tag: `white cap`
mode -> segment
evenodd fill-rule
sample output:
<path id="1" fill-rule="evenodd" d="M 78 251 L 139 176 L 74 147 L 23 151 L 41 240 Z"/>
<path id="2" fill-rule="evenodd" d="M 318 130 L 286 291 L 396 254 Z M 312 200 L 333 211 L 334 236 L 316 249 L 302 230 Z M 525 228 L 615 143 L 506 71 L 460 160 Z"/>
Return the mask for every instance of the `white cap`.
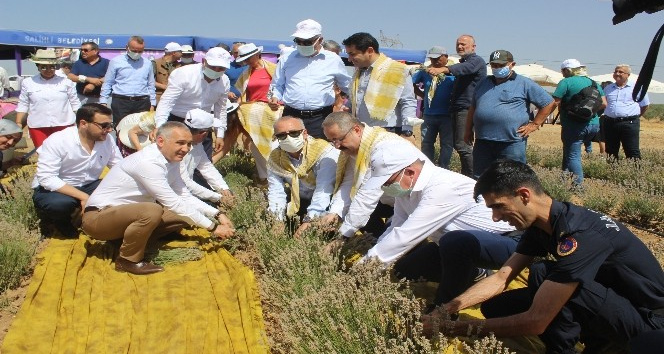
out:
<path id="1" fill-rule="evenodd" d="M 296 26 L 296 32 L 291 35 L 294 37 L 304 39 L 309 39 L 322 34 L 322 26 L 317 22 L 311 19 L 307 19 L 298 23 Z"/>
<path id="2" fill-rule="evenodd" d="M 218 128 L 217 127 L 221 126 L 221 122 L 219 119 L 215 119 L 213 114 L 198 108 L 191 110 L 187 112 L 184 122 L 188 127 L 195 129 L 208 129 L 212 127 Z"/>
<path id="3" fill-rule="evenodd" d="M 169 53 L 172 52 L 183 51 L 182 46 L 179 44 L 175 42 L 171 42 L 165 45 L 165 52 Z"/>
<path id="4" fill-rule="evenodd" d="M 181 45 L 182 53 L 187 54 L 195 53 L 194 52 L 192 46 L 188 45 Z"/>
<path id="5" fill-rule="evenodd" d="M 225 49 L 218 47 L 213 47 L 208 50 L 204 57 L 208 65 L 213 66 L 219 66 L 229 68 L 232 57 Z"/>
<path id="6" fill-rule="evenodd" d="M 23 131 L 15 122 L 8 119 L 0 119 L 0 136 L 8 135 L 18 133 L 22 133 Z"/>
<path id="7" fill-rule="evenodd" d="M 564 69 L 571 69 L 578 68 L 584 66 L 576 59 L 566 59 L 561 65 L 561 70 Z"/>
<path id="8" fill-rule="evenodd" d="M 413 144 L 405 140 L 401 141 L 392 141 L 378 145 L 371 154 L 370 159 L 370 164 L 371 174 L 369 179 L 364 183 L 363 188 L 373 189 L 377 189 L 385 183 L 394 173 L 398 172 L 418 160 L 421 153 Z"/>

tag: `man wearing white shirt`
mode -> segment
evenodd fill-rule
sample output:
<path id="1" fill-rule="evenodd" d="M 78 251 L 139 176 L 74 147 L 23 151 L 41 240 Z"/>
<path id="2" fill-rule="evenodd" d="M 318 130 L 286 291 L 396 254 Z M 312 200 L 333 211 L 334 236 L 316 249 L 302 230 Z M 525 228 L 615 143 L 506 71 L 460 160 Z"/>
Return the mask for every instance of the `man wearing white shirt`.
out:
<path id="1" fill-rule="evenodd" d="M 221 121 L 216 131 L 216 139 L 214 143 L 214 151 L 219 152 L 223 146 L 223 138 L 226 127 L 226 108 L 227 96 L 230 86 L 230 81 L 224 73 L 230 66 L 231 56 L 224 48 L 214 47 L 207 51 L 202 63 L 187 65 L 176 69 L 170 74 L 167 87 L 160 100 L 156 110 L 155 120 L 157 129 L 167 121 L 183 121 L 186 115 L 190 110 L 198 108 L 214 114 L 215 119 Z M 209 156 L 211 153 L 203 142 Z"/>
<path id="2" fill-rule="evenodd" d="M 195 225 L 211 231 L 216 237 L 227 238 L 234 234 L 233 226 L 229 219 L 215 208 L 194 197 L 188 190 L 181 177 L 180 164 L 191 148 L 192 136 L 185 124 L 178 122 L 167 122 L 159 128 L 156 134 L 156 142 L 129 156 L 109 172 L 89 199 L 82 220 L 82 228 L 91 237 L 100 240 L 123 239 L 119 255 L 115 261 L 115 269 L 139 275 L 161 272 L 163 268 L 144 261 L 145 248 L 149 238 L 157 238 L 173 232 L 177 232 L 187 225 Z"/>
<path id="3" fill-rule="evenodd" d="M 282 220 L 284 216 L 293 217 L 298 215 L 303 216 L 299 232 L 304 231 L 312 220 L 322 215 L 328 209 L 335 182 L 337 161 L 339 154 L 339 150 L 330 145 L 326 140 L 309 137 L 301 119 L 289 116 L 283 116 L 274 123 L 274 136 L 280 146 L 272 151 L 267 162 L 268 170 L 268 198 L 269 210 Z"/>
<path id="4" fill-rule="evenodd" d="M 227 184 L 220 173 L 214 166 L 206 154 L 202 142 L 209 134 L 210 129 L 219 127 L 221 123 L 219 119 L 214 119 L 214 115 L 198 108 L 187 112 L 184 122 L 190 129 L 192 136 L 192 147 L 190 152 L 186 155 L 181 164 L 181 172 L 184 183 L 193 195 L 203 200 L 207 200 L 216 203 L 220 202 L 224 198 L 232 198 L 232 195 Z M 195 170 L 198 170 L 207 184 L 207 187 L 197 183 L 193 179 Z"/>
<path id="5" fill-rule="evenodd" d="M 107 134 L 113 130 L 110 108 L 95 103 L 83 105 L 76 113 L 77 126 L 67 128 L 50 136 L 37 151 L 39 158 L 37 164 L 37 171 L 32 185 L 34 189 L 33 200 L 36 208 L 43 220 L 53 222 L 58 230 L 65 236 L 77 236 L 77 229 L 71 224 L 71 216 L 77 208 L 82 210 L 90 195 L 100 183 L 99 178 L 105 166 L 111 167 L 120 162 L 122 158 L 113 138 Z"/>
<path id="6" fill-rule="evenodd" d="M 395 263 L 394 269 L 397 276 L 415 280 L 423 277 L 431 281 L 440 282 L 436 305 L 451 300 L 471 285 L 478 272 L 477 267 L 498 269 L 516 249 L 517 240 L 501 235 L 514 231 L 514 227 L 504 222 L 493 222 L 491 209 L 484 205 L 483 200 L 475 201 L 473 195 L 475 183 L 473 179 L 434 165 L 431 161 L 419 158 L 417 148 L 408 142 L 394 142 L 389 145 L 376 148 L 371 155 L 371 176 L 365 183 L 365 188 L 381 190 L 387 195 L 395 198 L 394 211 L 390 226 L 378 239 L 377 244 L 370 249 L 362 260 L 374 257 L 386 265 Z M 463 255 L 464 259 L 459 260 L 455 255 Z"/>
<path id="7" fill-rule="evenodd" d="M 309 135 L 315 138 L 325 139 L 321 125 L 326 116 L 332 112 L 336 100 L 335 87 L 347 94 L 349 89 L 350 77 L 340 57 L 336 54 L 322 48 L 323 39 L 322 32 L 322 26 L 314 20 L 308 19 L 297 23 L 296 32 L 292 34 L 297 49 L 281 57 L 277 65 L 276 71 L 269 90 L 273 94 L 269 103 L 272 109 L 276 110 L 279 102 L 283 102 L 284 106 L 283 115 L 293 116 L 302 119 Z"/>

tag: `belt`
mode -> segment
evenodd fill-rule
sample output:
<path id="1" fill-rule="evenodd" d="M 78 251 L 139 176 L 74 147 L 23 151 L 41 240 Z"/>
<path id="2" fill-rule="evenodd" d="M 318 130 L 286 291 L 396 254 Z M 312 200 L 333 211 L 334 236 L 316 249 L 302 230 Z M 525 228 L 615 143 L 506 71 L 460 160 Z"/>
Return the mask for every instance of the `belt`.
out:
<path id="1" fill-rule="evenodd" d="M 629 121 L 636 119 L 637 119 L 641 116 L 637 115 L 633 115 L 635 116 L 621 117 L 615 117 L 605 116 L 612 121 L 616 122 Z"/>
<path id="2" fill-rule="evenodd" d="M 99 211 L 100 209 L 96 207 L 92 206 L 87 206 L 89 207 L 85 207 L 84 212 Z"/>
<path id="3" fill-rule="evenodd" d="M 149 97 L 148 95 L 136 96 L 128 96 L 116 94 L 115 94 L 110 95 L 114 98 L 115 98 L 132 101 L 139 101 L 149 99 Z"/>
<path id="4" fill-rule="evenodd" d="M 328 111 L 332 112 L 333 106 L 327 106 L 319 109 L 313 110 L 300 110 L 289 106 L 285 106 L 285 110 L 287 110 L 291 112 L 296 112 L 296 115 L 301 118 L 308 117 L 312 117 Z"/>

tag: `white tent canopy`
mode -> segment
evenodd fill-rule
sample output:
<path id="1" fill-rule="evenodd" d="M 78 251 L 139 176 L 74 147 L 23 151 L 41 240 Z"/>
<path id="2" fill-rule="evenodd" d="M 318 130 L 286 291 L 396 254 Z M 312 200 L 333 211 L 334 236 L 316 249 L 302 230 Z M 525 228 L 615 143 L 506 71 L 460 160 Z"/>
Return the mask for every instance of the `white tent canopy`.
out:
<path id="1" fill-rule="evenodd" d="M 556 86 L 563 78 L 562 74 L 558 71 L 546 68 L 541 65 L 532 63 L 534 64 L 517 65 L 512 69 L 518 74 L 527 77 L 534 81 L 543 86 Z"/>

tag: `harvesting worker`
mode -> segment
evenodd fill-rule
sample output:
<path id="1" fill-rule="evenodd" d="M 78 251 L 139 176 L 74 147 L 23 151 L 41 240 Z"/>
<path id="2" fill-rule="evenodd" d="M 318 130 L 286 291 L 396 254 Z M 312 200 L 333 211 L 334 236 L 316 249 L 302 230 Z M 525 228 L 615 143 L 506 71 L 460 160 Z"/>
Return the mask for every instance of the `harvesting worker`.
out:
<path id="1" fill-rule="evenodd" d="M 622 224 L 605 215 L 570 203 L 556 201 L 545 193 L 537 176 L 531 168 L 520 162 L 505 160 L 493 164 L 479 179 L 474 190 L 475 197 L 483 196 L 487 206 L 493 209 L 493 220 L 503 220 L 525 232 L 518 243 L 516 251 L 498 272 L 481 281 L 442 307 L 447 313 L 454 313 L 482 302 L 482 313 L 488 319 L 441 323 L 441 331 L 451 335 L 464 335 L 472 324 L 481 335 L 511 336 L 538 335 L 546 346 L 547 353 L 575 353 L 575 345 L 579 340 L 585 344 L 585 352 L 606 352 L 608 348 L 628 351 L 630 345 L 647 343 L 648 352 L 660 352 L 664 341 L 664 272 L 655 257 L 642 242 Z M 526 267 L 530 267 L 528 287 L 504 292 L 508 284 Z M 424 317 L 425 329 L 431 329 L 432 317 Z M 536 257 L 547 259 L 534 263 Z"/>
<path id="2" fill-rule="evenodd" d="M 98 103 L 90 103 L 82 106 L 76 113 L 76 126 L 70 127 L 51 135 L 38 150 L 37 170 L 31 187 L 34 189 L 33 200 L 36 209 L 42 220 L 53 224 L 63 236 L 73 237 L 78 235 L 77 227 L 72 223 L 72 215 L 76 209 L 81 212 L 90 195 L 100 183 L 100 176 L 105 166 L 112 167 L 121 161 L 122 157 L 113 137 L 108 135 L 113 129 L 112 110 Z"/>
<path id="3" fill-rule="evenodd" d="M 439 305 L 456 297 L 473 284 L 476 279 L 486 275 L 486 269 L 498 269 L 515 251 L 519 234 L 513 234 L 514 228 L 504 222 L 494 222 L 489 208 L 473 199 L 474 179 L 437 166 L 430 161 L 419 157 L 419 152 L 415 146 L 405 141 L 396 141 L 377 146 L 371 153 L 371 175 L 362 188 L 382 190 L 386 195 L 395 198 L 394 214 L 390 225 L 362 260 L 374 257 L 386 265 L 393 264 L 396 276 L 414 280 L 422 278 L 440 283 L 434 303 Z"/>
<path id="4" fill-rule="evenodd" d="M 115 259 L 115 269 L 139 275 L 149 274 L 162 271 L 162 267 L 144 261 L 145 246 L 150 238 L 155 239 L 170 233 L 180 231 L 184 226 L 193 225 L 204 228 L 212 232 L 214 236 L 221 238 L 231 237 L 234 233 L 233 225 L 227 217 L 215 208 L 194 197 L 188 190 L 181 177 L 180 163 L 191 148 L 192 134 L 187 126 L 179 122 L 167 122 L 158 129 L 156 135 L 156 142 L 129 156 L 109 172 L 89 199 L 82 220 L 82 228 L 90 237 L 100 240 L 122 240 L 119 256 Z"/>
<path id="5" fill-rule="evenodd" d="M 299 232 L 307 228 L 311 221 L 319 217 L 325 213 L 329 206 L 335 183 L 337 162 L 339 150 L 330 145 L 327 141 L 309 136 L 301 119 L 289 116 L 283 116 L 274 123 L 274 136 L 280 145 L 272 151 L 267 161 L 268 173 L 268 196 L 269 210 L 279 218 L 288 217 L 302 216 L 302 222 Z"/>
<path id="6" fill-rule="evenodd" d="M 4 164 L 2 163 L 3 159 L 2 151 L 9 149 L 13 147 L 21 140 L 23 133 L 23 129 L 13 121 L 6 119 L 0 119 L 0 177 L 5 170 L 10 167 L 11 163 Z"/>

